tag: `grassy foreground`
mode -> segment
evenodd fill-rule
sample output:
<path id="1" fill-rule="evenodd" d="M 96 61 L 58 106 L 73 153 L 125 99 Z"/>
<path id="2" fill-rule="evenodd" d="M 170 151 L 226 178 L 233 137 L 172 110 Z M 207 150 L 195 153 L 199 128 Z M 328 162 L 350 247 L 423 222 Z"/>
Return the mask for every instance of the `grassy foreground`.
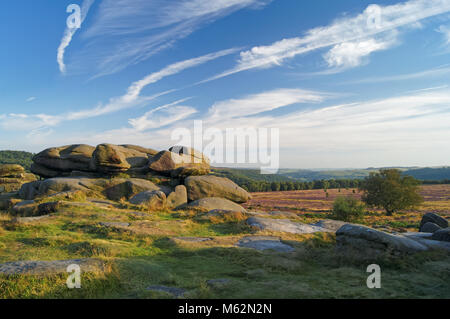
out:
<path id="1" fill-rule="evenodd" d="M 63 205 L 59 212 L 47 218 L 31 222 L 19 222 L 5 213 L 0 214 L 0 263 L 23 260 L 59 260 L 81 258 L 100 258 L 107 263 L 107 271 L 101 274 L 87 273 L 82 274 L 82 289 L 68 289 L 66 285 L 67 274 L 47 276 L 0 276 L 0 298 L 171 298 L 170 295 L 146 290 L 150 285 L 161 285 L 186 289 L 186 298 L 450 298 L 450 256 L 437 253 L 427 253 L 400 259 L 375 260 L 362 262 L 357 258 L 342 257 L 335 252 L 335 236 L 331 234 L 297 235 L 282 233 L 257 232 L 244 224 L 245 216 L 237 214 L 227 218 L 214 217 L 204 218 L 190 211 L 177 211 L 146 212 L 137 208 L 118 204 L 111 206 L 87 202 L 82 205 Z M 253 234 L 277 236 L 296 249 L 291 253 L 262 252 L 235 247 L 240 238 Z M 365 282 L 370 274 L 365 271 L 370 263 L 380 264 L 382 271 L 382 289 L 368 289 Z M 133 226 L 126 230 L 104 227 L 98 222 L 129 222 Z M 178 239 L 178 237 L 211 237 L 210 241 L 196 243 Z M 229 279 L 229 283 L 219 286 L 208 285 L 207 281 L 212 279 Z M 300 214 L 297 220 L 311 222 L 319 218 Z M 318 217 L 323 218 L 328 213 L 321 213 Z"/>

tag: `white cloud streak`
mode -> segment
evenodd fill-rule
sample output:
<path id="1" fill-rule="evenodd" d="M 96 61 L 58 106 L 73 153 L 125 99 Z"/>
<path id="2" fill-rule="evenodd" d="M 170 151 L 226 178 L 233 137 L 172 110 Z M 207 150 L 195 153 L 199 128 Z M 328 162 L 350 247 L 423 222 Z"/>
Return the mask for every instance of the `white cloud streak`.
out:
<path id="1" fill-rule="evenodd" d="M 0 127 L 6 130 L 35 130 L 44 127 L 55 126 L 64 121 L 69 121 L 78 120 L 100 116 L 144 104 L 156 98 L 173 92 L 174 90 L 165 91 L 151 96 L 142 96 L 141 93 L 144 88 L 165 78 L 232 53 L 237 49 L 228 49 L 201 56 L 172 64 L 156 72 L 150 74 L 144 78 L 131 84 L 124 95 L 110 99 L 108 103 L 99 105 L 95 108 L 70 112 L 64 114 L 56 115 L 39 114 L 35 115 L 17 114 L 2 115 L 0 118 Z M 185 114 L 193 110 L 183 109 L 177 109 Z M 161 123 L 164 122 L 161 118 Z"/>
<path id="2" fill-rule="evenodd" d="M 364 12 L 354 17 L 339 19 L 328 26 L 315 28 L 307 31 L 303 37 L 299 37 L 284 39 L 267 46 L 257 46 L 247 51 L 241 52 L 237 65 L 233 68 L 204 81 L 209 81 L 247 70 L 252 69 L 259 69 L 282 65 L 286 61 L 299 55 L 323 48 L 332 47 L 331 51 L 325 56 L 330 66 L 348 67 L 361 64 L 361 58 L 379 50 L 385 50 L 396 43 L 396 32 L 402 27 L 415 26 L 422 20 L 445 13 L 450 11 L 450 0 L 411 0 L 403 3 L 387 6 L 370 5 Z M 376 40 L 380 37 L 391 40 Z M 351 50 L 356 50 L 354 54 Z"/>
<path id="3" fill-rule="evenodd" d="M 325 94 L 316 92 L 298 89 L 278 89 L 274 90 L 252 95 L 239 99 L 232 99 L 218 102 L 212 105 L 208 113 L 207 121 L 212 122 L 222 122 L 226 119 L 240 118 L 274 110 L 283 107 L 295 104 L 304 103 L 316 103 L 321 102 L 325 99 Z"/>
<path id="4" fill-rule="evenodd" d="M 70 44 L 74 36 L 78 29 L 76 28 L 71 28 L 67 26 L 60 44 L 57 50 L 57 62 L 61 73 L 66 73 L 66 65 L 64 59 L 65 51 Z M 84 21 L 87 16 L 89 10 L 95 0 L 84 0 L 81 9 L 81 16 L 80 27 Z"/>
<path id="5" fill-rule="evenodd" d="M 447 45 L 450 45 L 450 27 L 442 25 L 442 26 L 439 27 L 438 32 L 442 33 L 444 35 L 445 39 Z"/>
<path id="6" fill-rule="evenodd" d="M 210 23 L 222 17 L 244 8 L 261 7 L 272 0 L 179 0 L 170 1 L 160 0 L 105 0 L 99 5 L 99 9 L 91 26 L 83 33 L 82 38 L 87 41 L 86 46 L 77 54 L 76 68 L 90 72 L 95 71 L 94 78 L 114 73 L 145 60 L 151 56 L 171 46 L 177 41 L 186 37 L 206 23 Z"/>

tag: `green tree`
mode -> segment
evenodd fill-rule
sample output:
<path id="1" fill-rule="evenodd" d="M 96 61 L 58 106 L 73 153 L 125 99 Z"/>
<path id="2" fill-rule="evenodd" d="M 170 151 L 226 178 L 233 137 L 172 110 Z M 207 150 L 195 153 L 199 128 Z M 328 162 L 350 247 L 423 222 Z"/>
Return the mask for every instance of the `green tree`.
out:
<path id="1" fill-rule="evenodd" d="M 366 177 L 362 182 L 359 188 L 363 193 L 362 200 L 368 205 L 372 207 L 377 207 L 385 209 L 387 215 L 391 216 L 395 211 L 417 207 L 424 199 L 418 194 L 420 182 L 412 177 L 410 176 L 403 176 L 399 170 L 395 169 L 384 169 L 377 173 L 370 173 L 369 177 Z"/>
<path id="2" fill-rule="evenodd" d="M 332 218 L 335 219 L 344 221 L 349 222 L 354 222 L 359 221 L 364 216 L 365 210 L 364 204 L 355 198 L 351 197 L 346 197 L 340 196 L 335 199 L 333 205 Z"/>

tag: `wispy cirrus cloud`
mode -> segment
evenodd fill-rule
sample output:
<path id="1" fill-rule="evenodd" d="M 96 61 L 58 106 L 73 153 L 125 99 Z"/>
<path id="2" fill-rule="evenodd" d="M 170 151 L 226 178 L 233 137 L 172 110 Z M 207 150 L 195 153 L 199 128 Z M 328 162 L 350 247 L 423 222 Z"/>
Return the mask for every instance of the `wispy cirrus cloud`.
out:
<path id="1" fill-rule="evenodd" d="M 100 104 L 93 108 L 68 112 L 59 115 L 37 114 L 3 114 L 0 118 L 0 127 L 7 130 L 35 130 L 44 127 L 56 126 L 64 121 L 70 121 L 96 117 L 144 104 L 161 96 L 172 92 L 175 90 L 170 90 L 149 96 L 144 96 L 141 94 L 144 88 L 165 78 L 232 53 L 237 49 L 229 49 L 208 54 L 198 57 L 174 63 L 158 71 L 151 73 L 142 79 L 134 82 L 129 86 L 125 94 L 121 96 L 112 98 L 105 104 Z M 184 113 L 191 111 L 186 109 L 178 109 Z"/>
<path id="2" fill-rule="evenodd" d="M 60 44 L 57 50 L 57 62 L 61 73 L 66 73 L 66 65 L 64 59 L 65 51 L 70 44 L 74 36 L 78 29 L 71 27 L 67 26 Z M 90 8 L 95 0 L 84 0 L 81 7 L 81 15 L 80 28 L 86 17 Z"/>
<path id="3" fill-rule="evenodd" d="M 241 118 L 261 113 L 270 111 L 294 104 L 305 103 L 315 103 L 322 102 L 327 95 L 323 93 L 299 89 L 278 89 L 251 95 L 242 98 L 225 100 L 214 103 L 210 108 L 206 120 L 210 122 L 222 122 L 227 119 Z"/>
<path id="4" fill-rule="evenodd" d="M 74 56 L 74 68 L 83 70 L 94 71 L 96 77 L 107 75 L 117 72 L 129 66 L 145 60 L 151 56 L 171 46 L 177 41 L 188 36 L 202 26 L 244 8 L 255 8 L 263 6 L 273 0 L 212 0 L 208 1 L 200 0 L 149 1 L 145 0 L 105 0 L 100 3 L 97 13 L 94 17 L 92 25 L 81 36 L 86 42 L 85 47 Z"/>
<path id="5" fill-rule="evenodd" d="M 445 26 L 443 25 L 439 27 L 437 31 L 443 34 L 445 38 L 445 41 L 447 45 L 450 45 L 450 26 Z"/>
<path id="6" fill-rule="evenodd" d="M 150 130 L 160 128 L 174 123 L 184 119 L 198 112 L 194 107 L 179 105 L 190 98 L 186 98 L 175 102 L 158 107 L 147 112 L 143 116 L 133 119 L 129 119 L 129 123 L 135 130 L 140 131 Z"/>
<path id="7" fill-rule="evenodd" d="M 406 2 L 388 6 L 371 5 L 362 13 L 354 17 L 347 17 L 339 19 L 327 26 L 315 28 L 308 31 L 301 37 L 290 38 L 281 40 L 266 46 L 258 46 L 246 51 L 242 51 L 235 67 L 202 82 L 209 81 L 247 70 L 268 68 L 282 65 L 287 61 L 299 55 L 320 49 L 331 47 L 330 51 L 323 56 L 330 67 L 338 67 L 345 68 L 357 66 L 363 62 L 362 58 L 367 57 L 374 52 L 387 49 L 398 43 L 397 35 L 401 28 L 416 27 L 422 20 L 445 13 L 450 11 L 450 0 L 411 0 Z"/>

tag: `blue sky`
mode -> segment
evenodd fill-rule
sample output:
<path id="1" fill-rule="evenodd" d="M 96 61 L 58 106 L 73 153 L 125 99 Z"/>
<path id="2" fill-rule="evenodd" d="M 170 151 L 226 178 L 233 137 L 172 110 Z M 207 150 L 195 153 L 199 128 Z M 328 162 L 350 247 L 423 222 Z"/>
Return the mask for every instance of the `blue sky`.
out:
<path id="1" fill-rule="evenodd" d="M 176 128 L 193 126 L 193 120 L 203 120 L 206 125 L 222 129 L 254 126 L 280 128 L 280 166 L 287 168 L 411 166 L 450 165 L 450 0 L 371 1 L 359 0 L 332 1 L 264 0 L 68 0 L 10 1 L 6 10 L 0 11 L 2 48 L 0 52 L 0 149 L 39 151 L 47 147 L 77 143 L 97 144 L 106 142 L 118 144 L 128 143 L 163 149 L 172 146 L 171 133 Z M 82 6 L 82 23 L 80 29 L 68 29 L 66 9 L 71 3 Z"/>

